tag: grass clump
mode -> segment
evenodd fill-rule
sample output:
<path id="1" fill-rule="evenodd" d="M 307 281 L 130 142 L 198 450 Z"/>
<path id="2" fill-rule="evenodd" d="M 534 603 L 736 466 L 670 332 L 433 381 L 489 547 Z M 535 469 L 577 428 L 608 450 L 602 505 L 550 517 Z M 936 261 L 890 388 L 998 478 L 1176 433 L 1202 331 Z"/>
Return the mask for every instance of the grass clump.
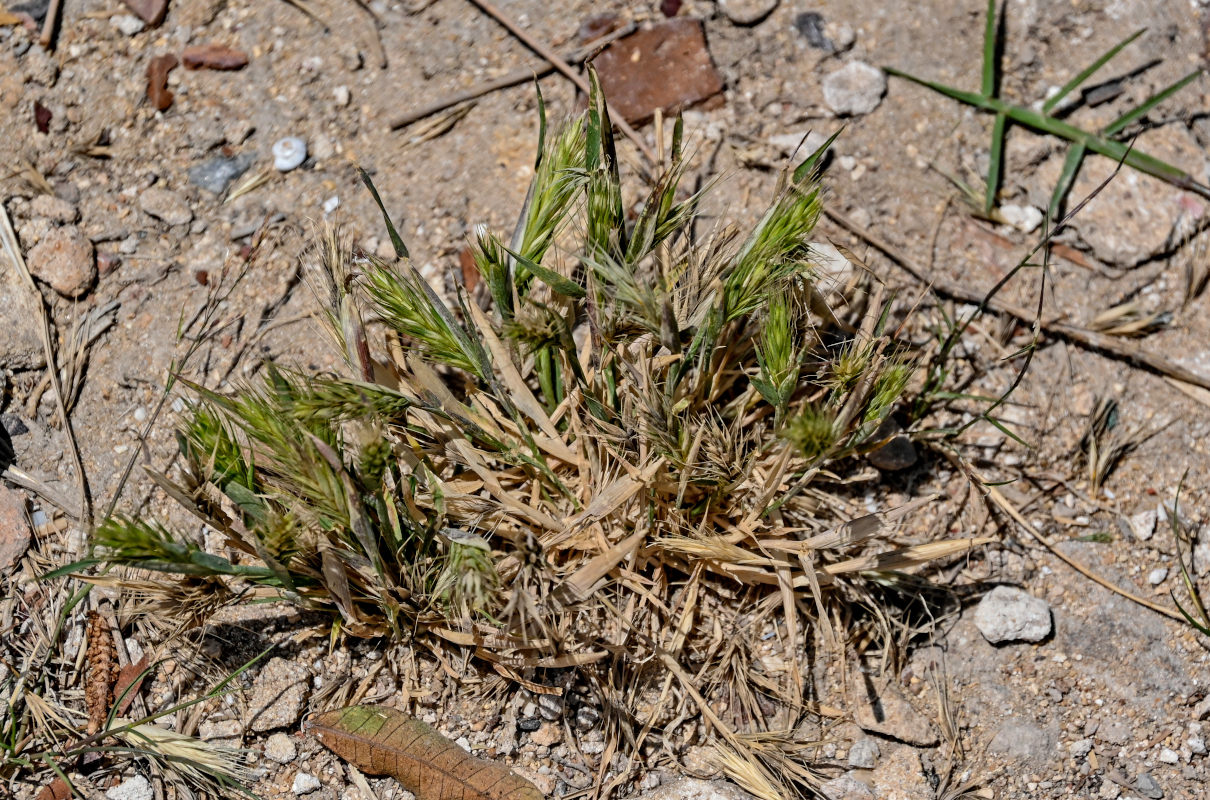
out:
<path id="1" fill-rule="evenodd" d="M 810 239 L 822 205 L 817 153 L 783 177 L 769 209 L 747 235 L 728 228 L 699 239 L 692 229 L 701 195 L 679 190 L 686 165 L 678 119 L 668 162 L 645 197 L 632 205 L 622 182 L 604 103 L 597 92 L 586 113 L 547 136 L 544 111 L 535 176 L 515 229 L 507 241 L 479 228 L 473 245 L 479 284 L 447 301 L 416 271 L 388 218 L 398 260 L 353 254 L 331 230 L 319 248 L 317 285 L 332 336 L 348 360 L 347 376 L 308 376 L 270 365 L 257 386 L 227 397 L 195 385 L 196 399 L 178 431 L 187 477 L 168 491 L 226 540 L 223 554 L 209 552 L 157 524 L 118 517 L 104 524 L 97 539 L 97 557 L 126 567 L 222 579 L 254 596 L 276 594 L 329 613 L 339 629 L 358 636 L 428 637 L 473 650 L 504 677 L 532 686 L 551 670 L 577 666 L 613 711 L 608 720 L 632 742 L 676 716 L 666 690 L 654 707 L 644 704 L 644 689 L 675 679 L 691 697 L 691 681 L 738 700 L 707 720 L 724 739 L 767 718 L 750 684 L 755 637 L 768 626 L 787 632 L 786 673 L 760 678 L 761 693 L 800 713 L 806 700 L 801 643 L 829 624 L 830 608 L 896 582 L 897 571 L 968 548 L 970 540 L 888 550 L 877 535 L 888 519 L 876 514 L 851 522 L 828 515 L 808 485 L 862 449 L 903 398 L 915 369 L 887 337 L 880 291 L 867 298 L 857 326 L 837 330 L 811 312 L 816 278 Z"/>

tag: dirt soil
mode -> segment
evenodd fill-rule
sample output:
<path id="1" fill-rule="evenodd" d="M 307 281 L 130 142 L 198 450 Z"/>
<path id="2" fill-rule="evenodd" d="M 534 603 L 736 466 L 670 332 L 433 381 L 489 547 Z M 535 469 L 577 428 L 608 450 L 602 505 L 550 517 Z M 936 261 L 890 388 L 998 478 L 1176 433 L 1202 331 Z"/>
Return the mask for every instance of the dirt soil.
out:
<path id="1" fill-rule="evenodd" d="M 224 331 L 188 365 L 188 375 L 220 391 L 232 389 L 271 359 L 312 371 L 338 369 L 298 266 L 316 226 L 337 221 L 365 251 L 387 253 L 389 242 L 354 166 L 369 170 L 424 274 L 452 286 L 472 226 L 510 231 L 532 172 L 538 115 L 531 84 L 493 92 L 431 139 L 387 125 L 398 114 L 542 60 L 465 0 L 399 2 L 176 0 L 160 26 L 142 29 L 119 0 L 68 0 L 53 53 L 20 23 L 0 30 L 0 191 L 26 254 L 74 227 L 94 249 L 99 275 L 60 273 L 30 259 L 59 336 L 113 302 L 113 323 L 95 340 L 71 421 L 98 513 L 110 504 L 135 447 L 139 463 L 167 471 L 173 464 L 172 404 L 138 443 L 182 345 L 175 334 L 264 222 L 274 243 L 223 308 Z M 989 517 L 949 461 L 924 453 L 909 471 L 868 474 L 862 502 L 881 510 L 935 491 L 941 497 L 907 532 L 999 536 L 945 575 L 961 586 L 1015 585 L 1050 605 L 1055 630 L 1038 643 L 989 644 L 974 624 L 979 592 L 965 592 L 961 612 L 942 619 L 880 692 L 901 696 L 907 707 L 873 736 L 877 757 L 849 757 L 863 731 L 848 723 L 819 754 L 834 797 L 921 798 L 941 796 L 937 696 L 943 687 L 966 754 L 954 773 L 988 797 L 1200 798 L 1207 795 L 1208 641 L 1188 626 L 1121 597 L 1078 574 L 1005 516 Z M 742 25 L 744 3 L 685 0 L 678 15 L 703 19 L 708 49 L 726 84 L 721 103 L 685 114 L 697 182 L 724 176 L 705 208 L 719 224 L 755 220 L 799 137 L 845 128 L 826 176 L 830 206 L 902 252 L 930 277 L 986 291 L 1037 243 L 1040 234 L 977 220 L 942 173 L 977 182 L 987 164 L 990 119 L 924 88 L 893 77 L 874 111 L 839 119 L 824 99 L 823 79 L 851 61 L 889 66 L 972 91 L 979 86 L 983 2 L 770 2 L 771 14 Z M 1168 609 L 1181 582 L 1177 545 L 1163 510 L 1178 494 L 1203 590 L 1210 565 L 1210 394 L 1060 338 L 1045 337 L 1003 417 L 1028 447 L 985 424 L 963 439 L 986 479 L 1014 481 L 1003 491 L 1057 550 L 1117 586 Z M 181 722 L 185 730 L 252 749 L 260 797 L 359 798 L 362 791 L 337 759 L 298 733 L 301 716 L 361 687 L 365 697 L 409 707 L 476 752 L 513 763 L 554 798 L 590 789 L 603 745 L 591 713 L 519 695 L 505 705 L 449 678 L 450 666 L 361 644 L 330 651 L 322 630 L 285 606 L 231 611 L 195 654 L 180 654 L 149 689 L 149 702 L 172 696 L 177 663 L 229 668 L 277 641 L 274 657 L 247 674 L 247 692 Z M 1210 377 L 1210 293 L 1189 298 L 1185 272 L 1206 266 L 1204 245 L 1186 243 L 1206 219 L 1206 200 L 1124 169 L 1058 238 L 1067 247 L 1048 262 L 1042 317 L 1082 325 L 1126 300 L 1170 316 L 1136 346 Z M 1122 78 L 1123 93 L 1099 106 L 1074 108 L 1068 120 L 1091 130 L 1205 62 L 1210 9 L 1189 0 L 1013 0 L 1007 5 L 1002 95 L 1028 106 L 1141 26 L 1148 30 L 1096 79 Z M 76 479 L 50 391 L 37 395 L 44 372 L 35 318 L 11 263 L 0 270 L 0 414 L 18 466 L 75 509 Z M 1200 78 L 1149 115 L 1135 144 L 1210 183 L 1210 99 Z M 664 19 L 658 3 L 513 1 L 505 13 L 560 53 L 576 49 L 581 23 L 606 11 L 643 25 Z M 1044 209 L 1065 157 L 1061 142 L 1014 127 L 1009 134 L 1001 204 Z M 1142 439 L 1096 492 L 1075 457 L 1088 417 L 1102 397 L 1117 400 L 1122 427 Z M 205 42 L 242 49 L 249 64 L 236 71 L 174 69 L 168 76 L 172 106 L 157 112 L 146 97 L 148 63 Z M 818 235 L 854 250 L 925 321 L 962 306 L 938 300 L 868 244 L 825 218 Z M 622 790 L 649 792 L 680 774 L 717 775 L 708 750 L 653 753 Z M 64 561 L 84 554 L 84 535 L 45 495 L 22 493 L 53 522 L 38 529 L 37 549 Z M 979 321 L 962 345 L 972 354 L 1007 356 L 1029 341 L 1029 325 Z M 117 507 L 168 516 L 176 514 L 138 470 Z M 578 109 L 571 83 L 556 74 L 540 81 L 550 114 L 557 119 Z M 305 140 L 308 160 L 290 172 L 273 171 L 272 144 L 288 135 Z M 1000 297 L 1034 309 L 1044 272 L 1031 268 L 1014 278 Z M 1112 161 L 1089 158 L 1073 191 L 1072 206 L 1114 171 Z M 996 395 L 1013 382 L 1020 360 L 1006 360 L 971 390 Z M 248 168 L 228 186 L 199 186 L 198 168 L 216 169 L 216 159 Z M 128 630 L 130 649 L 154 649 L 148 628 Z M 266 181 L 231 200 L 230 190 L 264 170 Z M 378 798 L 401 797 L 393 781 L 372 781 Z M 46 2 L 10 3 L 7 8 L 37 15 Z M 852 712 L 859 697 L 821 699 Z"/>

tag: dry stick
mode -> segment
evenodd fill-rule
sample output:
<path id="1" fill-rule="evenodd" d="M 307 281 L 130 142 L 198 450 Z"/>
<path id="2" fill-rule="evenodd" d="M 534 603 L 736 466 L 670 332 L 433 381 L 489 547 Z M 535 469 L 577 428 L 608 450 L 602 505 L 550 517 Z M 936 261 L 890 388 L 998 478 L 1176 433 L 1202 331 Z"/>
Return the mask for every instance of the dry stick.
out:
<path id="1" fill-rule="evenodd" d="M 882 252 L 897 266 L 925 285 L 930 286 L 937 294 L 967 303 L 984 304 L 986 308 L 996 313 L 1009 315 L 1029 325 L 1038 323 L 1043 332 L 1067 340 L 1087 349 L 1102 351 L 1142 369 L 1210 390 L 1210 379 L 1160 356 L 1145 352 L 1139 347 L 1122 342 L 1111 336 L 1061 322 L 1038 319 L 1035 312 L 993 297 L 989 299 L 982 292 L 937 278 L 930 278 L 904 254 L 892 245 L 839 213 L 825 208 L 824 213 L 831 220 Z"/>
<path id="2" fill-rule="evenodd" d="M 592 94 L 589 85 L 568 63 L 541 42 L 530 36 L 490 2 L 486 0 L 468 0 L 507 29 L 518 39 L 536 53 L 545 59 L 570 80 L 587 95 Z M 625 136 L 631 140 L 653 166 L 658 163 L 654 153 L 638 133 L 621 117 L 610 111 L 610 117 Z"/>
<path id="3" fill-rule="evenodd" d="M 58 24 L 62 0 L 51 0 L 47 10 L 39 40 L 42 47 L 48 48 L 54 38 L 55 30 Z"/>
<path id="4" fill-rule="evenodd" d="M 556 67 L 548 62 L 545 66 L 518 69 L 499 78 L 479 85 L 405 113 L 389 122 L 389 127 L 393 130 L 401 128 L 451 107 L 467 101 L 547 75 L 555 71 Z M 583 47 L 567 55 L 565 59 L 569 65 L 581 63 L 591 56 L 597 49 L 633 32 L 637 27 L 631 23 L 618 30 L 594 40 Z"/>
<path id="5" fill-rule="evenodd" d="M 3 241 L 3 249 L 7 251 L 12 262 L 22 276 L 38 309 L 40 322 L 39 328 L 48 372 L 50 374 L 63 427 L 75 468 L 79 495 L 79 521 L 86 528 L 92 528 L 92 511 L 84 468 L 76 440 L 66 408 L 61 380 L 52 342 L 51 325 L 44 300 L 24 260 L 7 211 L 0 202 L 0 237 Z"/>

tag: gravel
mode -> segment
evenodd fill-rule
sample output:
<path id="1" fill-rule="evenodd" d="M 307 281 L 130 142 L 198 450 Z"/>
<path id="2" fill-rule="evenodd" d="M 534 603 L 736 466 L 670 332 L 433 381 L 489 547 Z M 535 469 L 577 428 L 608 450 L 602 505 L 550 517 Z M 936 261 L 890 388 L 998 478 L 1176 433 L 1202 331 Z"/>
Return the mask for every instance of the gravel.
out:
<path id="1" fill-rule="evenodd" d="M 266 741 L 264 748 L 265 757 L 275 762 L 282 764 L 292 763 L 296 756 L 296 747 L 290 736 L 284 733 L 278 732 L 271 735 Z"/>
<path id="2" fill-rule="evenodd" d="M 855 741 L 850 749 L 848 756 L 848 763 L 850 767 L 865 769 L 873 769 L 876 765 L 880 752 L 877 742 L 869 737 L 862 737 Z"/>
<path id="3" fill-rule="evenodd" d="M 298 772 L 295 777 L 292 784 L 292 792 L 296 795 L 303 795 L 317 790 L 321 787 L 321 783 L 317 777 L 305 772 Z"/>
<path id="4" fill-rule="evenodd" d="M 1014 587 L 1000 586 L 994 589 L 981 600 L 975 612 L 975 624 L 986 639 L 993 644 L 1018 641 L 1039 642 L 1049 636 L 1054 628 L 1050 608 L 1046 602 Z"/>

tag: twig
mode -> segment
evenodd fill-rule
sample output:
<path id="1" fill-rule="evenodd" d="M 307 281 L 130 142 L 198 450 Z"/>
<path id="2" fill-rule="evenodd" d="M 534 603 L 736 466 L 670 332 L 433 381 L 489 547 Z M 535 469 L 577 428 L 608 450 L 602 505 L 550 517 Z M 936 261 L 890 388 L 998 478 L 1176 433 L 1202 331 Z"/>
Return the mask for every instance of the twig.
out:
<path id="1" fill-rule="evenodd" d="M 1118 340 L 1114 337 L 1055 320 L 1038 320 L 1035 312 L 993 297 L 989 298 L 978 290 L 927 275 L 907 256 L 892 245 L 838 212 L 825 208 L 824 213 L 829 219 L 882 252 L 897 266 L 941 296 L 967 303 L 984 304 L 992 312 L 1012 316 L 1027 324 L 1037 323 L 1045 333 L 1071 342 L 1087 349 L 1101 351 L 1147 371 L 1210 390 L 1210 378 L 1198 374 L 1165 358 L 1145 351 L 1136 345 Z"/>
<path id="2" fill-rule="evenodd" d="M 62 0 L 50 0 L 39 39 L 41 46 L 45 48 L 49 48 L 54 38 L 59 19 L 62 2 Z"/>
<path id="3" fill-rule="evenodd" d="M 545 65 L 534 68 L 522 68 L 495 79 L 405 113 L 390 121 L 389 126 L 392 130 L 398 129 L 463 102 L 475 99 L 502 89 L 523 83 L 532 79 L 544 77 L 555 71 L 556 67 L 549 62 Z M 583 47 L 567 55 L 564 60 L 570 65 L 582 63 L 599 48 L 633 32 L 637 28 L 632 22 L 620 29 L 594 40 Z"/>
<path id="4" fill-rule="evenodd" d="M 92 528 L 92 510 L 83 463 L 66 408 L 64 395 L 52 341 L 50 321 L 43 298 L 24 260 L 6 208 L 0 202 L 0 236 L 3 240 L 3 248 L 23 278 L 39 313 L 41 338 L 48 371 L 50 375 L 64 431 L 75 467 L 79 496 L 79 510 L 78 519 L 85 528 Z"/>
<path id="5" fill-rule="evenodd" d="M 488 0 L 468 0 L 507 29 L 526 46 L 545 59 L 570 80 L 587 95 L 591 93 L 590 88 L 585 80 L 563 59 L 544 44 L 530 36 Z M 621 132 L 634 143 L 650 164 L 654 165 L 658 163 L 654 153 L 638 133 L 622 117 L 610 111 L 610 116 Z"/>

